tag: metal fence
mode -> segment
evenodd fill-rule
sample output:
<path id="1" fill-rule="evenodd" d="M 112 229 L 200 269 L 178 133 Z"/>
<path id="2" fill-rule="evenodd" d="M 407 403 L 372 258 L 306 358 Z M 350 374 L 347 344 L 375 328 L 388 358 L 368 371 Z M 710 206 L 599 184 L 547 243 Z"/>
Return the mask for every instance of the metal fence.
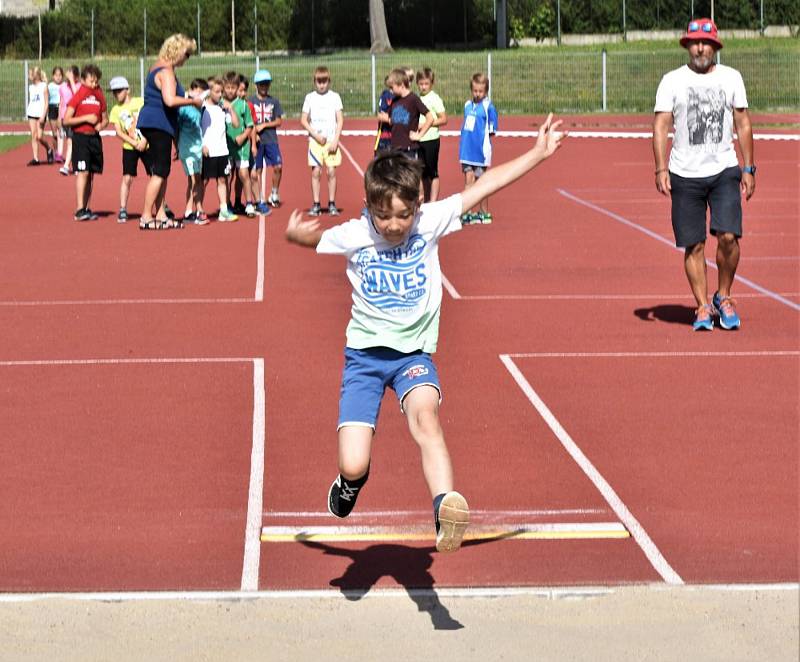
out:
<path id="1" fill-rule="evenodd" d="M 461 108 L 469 93 L 469 82 L 473 72 L 482 71 L 490 76 L 490 95 L 500 114 L 538 114 L 546 112 L 652 112 L 656 88 L 663 74 L 686 63 L 686 53 L 678 48 L 666 51 L 605 50 L 566 53 L 552 50 L 529 49 L 457 53 L 439 52 L 375 56 L 365 54 L 298 56 L 205 56 L 191 59 L 176 73 L 185 87 L 195 77 L 206 77 L 234 69 L 250 77 L 259 66 L 269 68 L 273 76 L 272 93 L 280 99 L 287 117 L 298 117 L 305 94 L 312 90 L 312 69 L 318 65 L 328 66 L 332 73 L 333 89 L 341 94 L 346 114 L 352 116 L 374 115 L 385 75 L 396 66 L 431 67 L 435 73 L 435 88 L 453 113 Z M 739 70 L 744 77 L 751 109 L 761 111 L 797 111 L 800 106 L 800 80 L 797 49 L 778 49 L 732 48 L 721 51 L 721 62 Z M 0 118 L 8 121 L 25 118 L 28 61 L 0 60 L 0 84 L 5 92 L 0 99 Z M 138 58 L 99 58 L 94 61 L 103 71 L 102 85 L 115 76 L 123 75 L 129 80 L 133 95 L 141 95 L 145 76 L 151 61 Z M 73 62 L 45 60 L 40 64 L 48 74 L 55 65 L 67 66 Z"/>

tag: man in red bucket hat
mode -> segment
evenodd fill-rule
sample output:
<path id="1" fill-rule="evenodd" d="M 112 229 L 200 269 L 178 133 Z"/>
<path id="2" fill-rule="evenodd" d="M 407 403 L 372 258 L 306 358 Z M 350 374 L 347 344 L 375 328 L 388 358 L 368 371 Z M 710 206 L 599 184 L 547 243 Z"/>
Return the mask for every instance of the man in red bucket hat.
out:
<path id="1" fill-rule="evenodd" d="M 737 70 L 717 63 L 716 54 L 723 46 L 713 20 L 704 18 L 691 21 L 679 42 L 688 52 L 689 60 L 687 64 L 664 75 L 657 90 L 653 134 L 656 190 L 660 193 L 671 197 L 673 229 L 677 246 L 685 249 L 684 266 L 697 306 L 693 330 L 713 330 L 713 318 L 718 315 L 720 326 L 725 329 L 738 329 L 741 324 L 731 292 L 740 253 L 739 240 L 742 235 L 742 193 L 749 200 L 755 190 L 755 172 L 752 131 L 745 88 L 741 75 Z M 707 207 L 711 210 L 710 232 L 717 238 L 718 287 L 709 305 L 708 298 L 705 253 Z M 744 163 L 740 168 L 733 142 L 734 127 Z M 667 161 L 667 137 L 670 129 L 674 129 L 673 143 Z"/>

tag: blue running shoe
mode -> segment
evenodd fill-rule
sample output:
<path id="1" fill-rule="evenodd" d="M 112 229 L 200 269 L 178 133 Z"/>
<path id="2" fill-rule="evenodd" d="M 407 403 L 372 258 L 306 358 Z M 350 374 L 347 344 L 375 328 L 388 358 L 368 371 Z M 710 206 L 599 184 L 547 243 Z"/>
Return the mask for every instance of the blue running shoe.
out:
<path id="1" fill-rule="evenodd" d="M 713 312 L 711 307 L 707 304 L 698 308 L 696 312 L 696 318 L 693 324 L 693 331 L 713 331 L 713 321 L 712 316 Z"/>
<path id="2" fill-rule="evenodd" d="M 271 210 L 267 203 L 263 201 L 259 201 L 259 202 L 255 204 L 255 209 L 258 214 L 267 215 L 271 214 Z"/>
<path id="3" fill-rule="evenodd" d="M 735 309 L 735 301 L 729 297 L 721 297 L 719 292 L 715 292 L 712 298 L 713 307 L 719 316 L 719 323 L 722 328 L 728 330 L 738 329 L 741 325 L 741 321 Z"/>

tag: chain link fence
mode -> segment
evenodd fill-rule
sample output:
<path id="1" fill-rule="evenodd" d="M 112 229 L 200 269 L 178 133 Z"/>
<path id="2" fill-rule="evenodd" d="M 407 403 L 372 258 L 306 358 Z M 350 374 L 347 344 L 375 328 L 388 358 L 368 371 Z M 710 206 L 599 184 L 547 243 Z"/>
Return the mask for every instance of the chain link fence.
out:
<path id="1" fill-rule="evenodd" d="M 304 97 L 312 88 L 312 72 L 316 65 L 329 66 L 333 77 L 333 89 L 341 94 L 346 114 L 352 116 L 374 115 L 385 75 L 396 66 L 431 67 L 435 73 L 435 89 L 443 99 L 449 112 L 458 115 L 469 94 L 469 82 L 473 72 L 482 71 L 490 76 L 490 95 L 500 114 L 525 114 L 591 112 L 652 112 L 656 87 L 664 73 L 686 63 L 686 54 L 681 48 L 663 51 L 609 50 L 570 52 L 540 49 L 464 52 L 414 52 L 376 56 L 365 54 L 346 54 L 303 56 L 206 56 L 192 58 L 176 72 L 186 88 L 194 77 L 204 78 L 233 70 L 251 77 L 258 67 L 268 68 L 273 75 L 272 93 L 281 100 L 287 117 L 299 116 Z M 752 47 L 731 47 L 720 52 L 722 62 L 739 70 L 744 77 L 751 109 L 758 111 L 797 111 L 800 106 L 800 80 L 797 49 L 766 50 Z M 0 118 L 8 121 L 24 119 L 27 90 L 27 60 L 2 60 L 0 64 L 0 84 L 5 93 L 0 98 Z M 95 58 L 103 73 L 101 84 L 105 86 L 112 76 L 126 76 L 134 96 L 142 95 L 142 85 L 151 61 L 140 58 Z M 73 61 L 46 59 L 40 64 L 49 75 L 54 65 L 69 66 Z"/>

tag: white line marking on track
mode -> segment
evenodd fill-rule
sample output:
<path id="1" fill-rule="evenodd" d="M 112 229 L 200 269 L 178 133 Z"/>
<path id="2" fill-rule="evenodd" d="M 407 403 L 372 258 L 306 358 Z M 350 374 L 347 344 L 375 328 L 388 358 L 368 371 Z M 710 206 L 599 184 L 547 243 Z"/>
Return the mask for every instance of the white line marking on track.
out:
<path id="1" fill-rule="evenodd" d="M 118 299 L 96 300 L 40 300 L 18 301 L 0 301 L 0 306 L 16 307 L 33 306 L 83 305 L 113 305 L 146 304 L 202 304 L 253 303 L 253 298 L 176 298 L 174 299 Z"/>
<path id="2" fill-rule="evenodd" d="M 697 352 L 685 351 L 663 352 L 555 352 L 529 353 L 511 353 L 504 355 L 513 358 L 661 358 L 684 357 L 773 357 L 800 356 L 800 350 L 766 350 L 764 351 L 717 351 Z"/>
<path id="3" fill-rule="evenodd" d="M 633 588 L 645 587 L 650 590 L 660 592 L 668 590 L 689 591 L 721 591 L 740 592 L 769 591 L 799 591 L 799 583 L 725 584 L 683 584 L 678 586 L 650 583 L 629 585 L 620 587 L 606 586 L 565 587 L 561 588 L 539 587 L 440 588 L 434 589 L 373 588 L 365 595 L 358 594 L 360 599 L 406 599 L 410 596 L 435 596 L 447 598 L 503 598 L 519 596 L 536 596 L 546 599 L 561 599 L 579 597 L 602 597 Z M 116 602 L 157 601 L 207 601 L 212 600 L 225 601 L 290 599 L 295 600 L 346 599 L 342 591 L 335 589 L 313 590 L 215 591 L 150 591 L 12 593 L 0 594 L 0 603 L 30 603 L 44 601 L 63 601 L 78 602 L 93 601 Z"/>
<path id="4" fill-rule="evenodd" d="M 255 358 L 253 362 L 253 416 L 251 462 L 249 485 L 241 591 L 254 591 L 258 589 L 260 558 L 260 538 L 262 519 L 265 439 L 265 397 L 264 358 Z"/>
<path id="5" fill-rule="evenodd" d="M 257 275 L 254 299 L 257 302 L 262 302 L 264 295 L 264 287 L 265 233 L 265 216 L 259 213 L 259 229 L 258 242 L 257 265 Z"/>
<path id="6" fill-rule="evenodd" d="M 608 509 L 539 509 L 517 510 L 500 510 L 470 509 L 471 518 L 494 518 L 501 517 L 505 518 L 547 516 L 601 514 L 608 513 Z M 393 510 L 355 511 L 347 518 L 355 520 L 361 519 L 394 517 L 401 519 L 416 516 L 430 518 L 432 511 L 428 510 Z M 330 512 L 326 511 L 266 511 L 262 514 L 265 519 L 274 518 L 331 518 Z"/>
<path id="7" fill-rule="evenodd" d="M 442 283 L 446 290 L 454 300 L 462 299 L 462 297 L 452 284 L 448 278 L 442 273 L 441 275 Z"/>
<path id="8" fill-rule="evenodd" d="M 658 574 L 669 584 L 683 584 L 683 580 L 669 564 L 647 533 L 606 480 L 594 466 L 573 440 L 535 391 L 511 358 L 507 355 L 499 355 L 500 359 L 515 381 L 554 433 L 565 449 L 589 478 L 636 541 Z"/>
<path id="9" fill-rule="evenodd" d="M 359 174 L 363 179 L 365 172 L 360 166 L 355 160 L 350 151 L 346 149 L 344 145 L 340 142 L 339 146 L 342 150 L 342 151 Z"/>
<path id="10" fill-rule="evenodd" d="M 676 246 L 670 241 L 658 234 L 607 209 L 574 195 L 563 189 L 556 189 L 559 194 L 581 205 L 598 212 L 646 235 L 682 253 L 683 249 Z M 800 304 L 793 302 L 770 290 L 742 276 L 737 274 L 736 280 L 794 310 L 800 311 Z M 712 261 L 707 259 L 706 264 L 711 268 L 716 270 L 718 266 Z"/>
<path id="11" fill-rule="evenodd" d="M 67 359 L 19 360 L 10 360 L 0 361 L 0 366 L 47 366 L 70 365 L 114 365 L 137 364 L 180 364 L 203 363 L 249 363 L 257 359 L 241 357 L 193 357 L 189 358 L 107 358 Z"/>

